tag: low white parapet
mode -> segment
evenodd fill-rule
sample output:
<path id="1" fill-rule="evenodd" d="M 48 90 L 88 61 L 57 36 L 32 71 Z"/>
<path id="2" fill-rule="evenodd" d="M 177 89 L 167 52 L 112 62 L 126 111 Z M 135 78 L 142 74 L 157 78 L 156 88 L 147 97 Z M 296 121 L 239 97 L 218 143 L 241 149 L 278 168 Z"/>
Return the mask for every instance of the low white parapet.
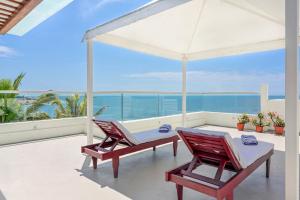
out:
<path id="1" fill-rule="evenodd" d="M 86 131 L 86 117 L 79 117 L 75 118 L 53 119 L 49 120 L 35 121 L 0 124 L 0 145 L 16 143 L 44 139 L 64 136 L 78 134 L 84 134 Z M 204 124 L 228 127 L 236 127 L 237 120 L 239 113 L 206 112 L 194 112 L 187 114 L 186 127 L 195 127 L 205 125 Z M 181 114 L 168 116 L 126 121 L 122 122 L 126 128 L 127 128 L 133 133 L 146 130 L 157 128 L 161 125 L 166 123 L 170 124 L 174 127 L 182 127 Z M 98 128 L 94 124 L 94 135 L 100 137 L 104 136 Z M 246 129 L 253 129 L 254 127 L 247 124 Z M 250 115 L 250 117 L 254 117 L 254 115 Z M 281 100 L 279 104 L 282 104 Z M 278 105 L 274 106 L 278 108 Z"/>
<path id="2" fill-rule="evenodd" d="M 85 125 L 86 121 L 85 117 L 80 117 L 76 118 L 72 118 L 56 119 L 36 121 L 19 122 L 13 123 L 8 123 L 0 124 L 0 145 L 16 143 L 36 140 L 64 136 L 75 134 L 84 133 L 85 131 Z"/>
<path id="3" fill-rule="evenodd" d="M 126 128 L 133 133 L 146 130 L 158 128 L 161 125 L 166 123 L 172 125 L 172 127 L 181 127 L 182 125 L 182 121 L 181 113 L 177 115 L 166 116 L 151 118 L 135 120 L 125 121 L 123 123 Z M 192 113 L 187 113 L 186 119 L 186 126 L 189 127 L 194 127 L 203 125 L 206 123 L 205 118 L 205 113 L 207 112 L 194 112 Z M 99 129 L 95 125 L 94 127 L 94 135 L 99 136 L 97 137 L 102 137 L 104 136 Z"/>

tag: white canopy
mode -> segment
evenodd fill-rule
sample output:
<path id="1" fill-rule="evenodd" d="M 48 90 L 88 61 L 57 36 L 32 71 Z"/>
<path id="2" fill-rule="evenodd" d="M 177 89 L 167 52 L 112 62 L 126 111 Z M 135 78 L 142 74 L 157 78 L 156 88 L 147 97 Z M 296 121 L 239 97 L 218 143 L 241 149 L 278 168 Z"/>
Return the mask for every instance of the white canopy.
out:
<path id="1" fill-rule="evenodd" d="M 195 60 L 230 55 L 268 50 L 276 49 L 284 47 L 284 0 L 176 0 L 162 0 L 152 2 L 126 15 L 94 28 L 88 31 L 85 35 L 85 39 L 89 39 L 137 51 L 172 59 L 181 60 L 185 58 L 189 60 Z"/>

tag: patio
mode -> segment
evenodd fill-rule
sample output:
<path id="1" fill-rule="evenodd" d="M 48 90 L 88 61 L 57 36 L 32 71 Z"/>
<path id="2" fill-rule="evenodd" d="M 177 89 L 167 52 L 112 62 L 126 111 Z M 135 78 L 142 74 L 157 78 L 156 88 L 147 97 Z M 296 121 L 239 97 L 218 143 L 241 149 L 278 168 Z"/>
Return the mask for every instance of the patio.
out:
<path id="1" fill-rule="evenodd" d="M 93 199 L 97 198 L 108 199 L 177 199 L 175 185 L 165 182 L 164 177 L 164 172 L 169 169 L 191 160 L 191 156 L 181 141 L 179 144 L 178 155 L 175 159 L 172 155 L 171 144 L 158 148 L 156 152 L 149 150 L 122 158 L 120 169 L 119 179 L 114 179 L 112 173 L 111 162 L 100 163 L 99 167 L 96 171 L 92 169 L 89 158 L 81 155 L 79 147 L 86 144 L 86 136 L 81 135 L 65 137 L 14 145 L 2 146 L 0 153 L 1 162 L 0 169 L 0 200 L 39 199 Z M 275 144 L 275 153 L 272 159 L 271 170 L 271 176 L 269 180 L 265 178 L 265 167 L 264 165 L 257 170 L 241 184 L 235 191 L 235 199 L 242 199 L 253 200 L 262 199 L 279 200 L 284 199 L 284 137 L 275 136 L 272 134 L 259 134 L 251 131 L 246 134 L 253 134 L 263 141 L 271 142 Z M 235 129 L 207 125 L 201 127 L 210 130 L 220 130 L 229 132 L 234 137 L 239 137 L 241 133 Z M 184 199 L 211 199 L 201 194 L 187 189 L 184 192 Z M 214 171 L 207 168 L 205 173 L 214 173 Z"/>

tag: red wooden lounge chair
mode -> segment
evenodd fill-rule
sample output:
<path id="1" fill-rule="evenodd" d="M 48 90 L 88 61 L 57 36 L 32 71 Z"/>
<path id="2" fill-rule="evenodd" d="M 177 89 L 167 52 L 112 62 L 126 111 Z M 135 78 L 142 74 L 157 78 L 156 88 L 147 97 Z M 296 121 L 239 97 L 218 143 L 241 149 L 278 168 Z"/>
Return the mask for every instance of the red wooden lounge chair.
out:
<path id="1" fill-rule="evenodd" d="M 211 131 L 196 129 L 186 129 L 180 128 L 176 130 L 193 155 L 192 161 L 174 169 L 166 172 L 166 181 L 174 182 L 176 185 L 178 200 L 183 200 L 183 187 L 186 187 L 216 198 L 218 200 L 222 200 L 225 198 L 228 200 L 233 200 L 233 191 L 240 183 L 262 164 L 266 161 L 266 177 L 269 178 L 270 163 L 270 159 L 273 153 L 274 144 L 259 142 L 258 145 L 252 146 L 242 144 L 241 139 L 239 138 L 232 139 L 228 133 Z M 208 165 L 216 168 L 216 173 L 214 177 L 208 177 L 194 171 L 194 170 L 201 165 Z M 235 172 L 233 176 L 227 180 L 223 181 L 221 178 L 224 170 Z"/>
<path id="2" fill-rule="evenodd" d="M 173 150 L 174 156 L 176 156 L 177 150 L 177 145 L 179 138 L 174 130 L 167 133 L 162 133 L 158 132 L 158 129 L 132 134 L 123 126 L 119 122 L 115 121 L 94 120 L 97 126 L 103 131 L 106 136 L 104 140 L 100 143 L 85 146 L 81 147 L 81 152 L 86 154 L 92 157 L 94 170 L 97 168 L 97 159 L 104 160 L 112 159 L 112 165 L 115 179 L 118 177 L 119 157 L 124 155 L 143 150 L 150 148 L 152 148 L 155 152 L 156 146 L 165 144 L 173 142 Z M 119 145 L 123 145 L 123 148 L 115 148 Z"/>

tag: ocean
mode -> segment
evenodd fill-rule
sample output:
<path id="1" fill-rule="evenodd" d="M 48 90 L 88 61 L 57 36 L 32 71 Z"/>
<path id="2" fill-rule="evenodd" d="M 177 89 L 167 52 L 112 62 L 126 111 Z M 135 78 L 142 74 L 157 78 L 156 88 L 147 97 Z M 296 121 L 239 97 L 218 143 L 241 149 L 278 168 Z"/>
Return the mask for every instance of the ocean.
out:
<path id="1" fill-rule="evenodd" d="M 102 107 L 105 106 L 106 110 L 100 117 L 104 119 L 110 119 L 123 121 L 141 119 L 162 116 L 172 115 L 181 113 L 182 107 L 182 99 L 180 95 L 165 95 L 125 94 L 107 95 L 94 95 L 94 110 L 95 112 Z M 187 112 L 207 111 L 216 112 L 239 113 L 255 114 L 260 111 L 260 95 L 225 95 L 187 95 Z M 47 112 L 50 116 L 54 117 L 55 106 L 47 105 L 42 108 L 42 111 Z M 270 99 L 278 99 L 283 98 L 283 96 L 270 96 Z M 59 98 L 64 99 L 64 95 Z"/>

